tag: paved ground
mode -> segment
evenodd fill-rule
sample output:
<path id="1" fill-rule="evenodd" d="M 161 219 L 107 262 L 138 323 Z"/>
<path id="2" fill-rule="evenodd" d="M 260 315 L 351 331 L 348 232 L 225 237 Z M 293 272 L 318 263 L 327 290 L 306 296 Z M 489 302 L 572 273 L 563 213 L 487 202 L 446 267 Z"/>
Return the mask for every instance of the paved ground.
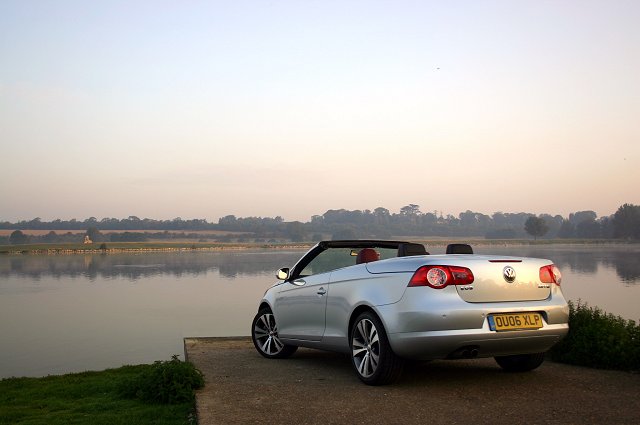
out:
<path id="1" fill-rule="evenodd" d="M 185 354 L 205 375 L 206 387 L 197 393 L 197 412 L 200 425 L 225 424 L 371 424 L 462 424 L 467 425 L 490 424 L 581 424 L 640 424 L 640 374 L 597 370 L 547 362 L 534 372 L 521 374 L 504 373 L 491 359 L 440 361 L 409 364 L 400 381 L 390 386 L 372 387 L 362 384 L 351 369 L 348 357 L 338 354 L 302 349 L 287 360 L 267 360 L 256 352 L 249 338 L 187 338 L 185 342 Z"/>

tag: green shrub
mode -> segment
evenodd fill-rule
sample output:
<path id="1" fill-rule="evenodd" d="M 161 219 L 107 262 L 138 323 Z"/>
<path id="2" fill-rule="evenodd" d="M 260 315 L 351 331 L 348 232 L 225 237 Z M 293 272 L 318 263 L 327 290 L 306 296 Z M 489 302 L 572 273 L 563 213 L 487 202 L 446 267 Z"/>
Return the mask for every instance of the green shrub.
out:
<path id="1" fill-rule="evenodd" d="M 635 321 L 629 320 L 607 313 L 596 307 L 591 307 L 578 301 L 577 305 L 569 301 L 570 312 L 569 323 L 570 328 L 568 336 L 550 350 L 551 358 L 555 361 L 603 369 L 631 370 L 636 371 L 640 370 L 640 325 L 636 325 Z"/>
<path id="2" fill-rule="evenodd" d="M 166 404 L 177 404 L 194 400 L 194 390 L 204 387 L 204 379 L 202 374 L 192 363 L 180 361 L 175 354 L 170 361 L 157 361 L 145 368 L 142 373 L 121 386 L 120 391 L 123 396 L 129 398 L 136 398 L 146 402 Z"/>

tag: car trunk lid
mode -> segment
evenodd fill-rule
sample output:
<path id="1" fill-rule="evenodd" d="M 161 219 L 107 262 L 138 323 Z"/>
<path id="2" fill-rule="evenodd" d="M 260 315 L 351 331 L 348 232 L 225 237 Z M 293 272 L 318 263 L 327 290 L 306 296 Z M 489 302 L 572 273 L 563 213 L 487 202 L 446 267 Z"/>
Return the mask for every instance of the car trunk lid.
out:
<path id="1" fill-rule="evenodd" d="M 474 281 L 471 285 L 456 286 L 457 292 L 462 299 L 468 302 L 493 302 L 542 300 L 548 298 L 551 292 L 551 284 L 541 282 L 540 277 L 540 268 L 553 263 L 548 260 L 532 258 L 487 256 L 474 256 L 474 259 L 468 258 L 460 264 L 471 269 L 474 275 Z"/>
<path id="2" fill-rule="evenodd" d="M 460 297 L 467 302 L 474 303 L 486 302 L 529 301 L 544 300 L 550 296 L 552 284 L 540 282 L 540 268 L 553 263 L 545 259 L 504 256 L 455 254 L 453 255 L 435 255 L 406 257 L 393 260 L 372 262 L 367 264 L 367 269 L 372 273 L 388 273 L 413 272 L 423 265 L 440 265 L 457 266 L 469 268 L 474 276 L 474 282 L 469 285 L 456 285 L 455 287 Z"/>

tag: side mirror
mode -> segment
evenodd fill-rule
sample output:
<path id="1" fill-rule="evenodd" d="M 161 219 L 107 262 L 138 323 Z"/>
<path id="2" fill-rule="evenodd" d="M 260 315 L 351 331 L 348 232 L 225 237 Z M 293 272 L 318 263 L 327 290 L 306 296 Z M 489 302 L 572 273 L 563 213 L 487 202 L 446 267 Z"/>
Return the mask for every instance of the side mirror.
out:
<path id="1" fill-rule="evenodd" d="M 276 278 L 279 280 L 286 280 L 289 276 L 289 268 L 282 268 L 276 271 Z"/>

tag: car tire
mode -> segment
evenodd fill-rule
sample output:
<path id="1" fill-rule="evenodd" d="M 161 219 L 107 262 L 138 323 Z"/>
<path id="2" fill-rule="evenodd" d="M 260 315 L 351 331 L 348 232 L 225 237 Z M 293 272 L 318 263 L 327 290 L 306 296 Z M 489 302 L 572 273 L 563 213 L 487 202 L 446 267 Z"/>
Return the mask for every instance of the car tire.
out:
<path id="1" fill-rule="evenodd" d="M 533 370 L 540 366 L 544 360 L 544 353 L 535 353 L 529 354 L 503 356 L 494 357 L 494 358 L 498 365 L 507 372 L 524 372 Z"/>
<path id="2" fill-rule="evenodd" d="M 393 353 L 383 326 L 379 318 L 372 312 L 363 312 L 354 321 L 350 331 L 350 344 L 352 365 L 361 381 L 369 385 L 384 385 L 396 381 L 402 373 L 403 361 Z"/>
<path id="3" fill-rule="evenodd" d="M 275 317 L 269 308 L 261 308 L 253 319 L 251 333 L 253 342 L 256 349 L 262 356 L 271 359 L 286 358 L 290 356 L 297 350 L 297 346 L 286 345 L 279 339 Z"/>

